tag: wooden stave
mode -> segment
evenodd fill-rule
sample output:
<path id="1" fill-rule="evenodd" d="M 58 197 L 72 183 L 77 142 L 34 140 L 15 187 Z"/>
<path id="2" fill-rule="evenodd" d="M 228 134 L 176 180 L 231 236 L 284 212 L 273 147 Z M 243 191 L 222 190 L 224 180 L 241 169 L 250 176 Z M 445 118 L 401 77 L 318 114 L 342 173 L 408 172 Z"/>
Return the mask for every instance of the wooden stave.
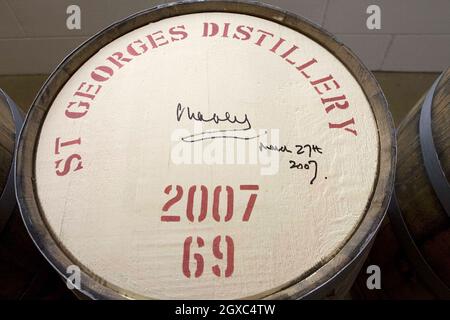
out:
<path id="1" fill-rule="evenodd" d="M 70 299 L 72 296 L 61 281 L 36 249 L 24 226 L 20 213 L 15 203 L 13 180 L 7 183 L 9 171 L 14 167 L 14 149 L 16 140 L 22 124 L 22 112 L 4 92 L 0 89 L 0 106 L 1 120 L 0 127 L 4 132 L 3 138 L 7 138 L 6 143 L 0 142 L 4 148 L 0 148 L 0 157 L 4 160 L 8 159 L 9 163 L 4 169 L 6 174 L 2 174 L 0 184 L 3 186 L 0 193 L 3 197 L 0 200 L 8 203 L 0 207 L 2 210 L 0 219 L 1 223 L 0 228 L 0 299 L 12 300 L 35 299 Z"/>
<path id="2" fill-rule="evenodd" d="M 423 163 L 418 126 L 423 99 L 420 100 L 399 128 L 399 162 L 396 178 L 395 190 L 400 209 L 410 233 L 428 263 L 446 285 L 450 288 L 450 273 L 448 269 L 450 258 L 445 256 L 445 243 L 450 251 L 449 241 L 442 241 L 450 238 L 450 221 L 449 216 L 441 205 L 429 180 Z M 448 137 L 449 133 L 448 126 L 450 122 L 450 113 L 445 110 L 450 104 L 450 68 L 445 71 L 436 88 L 434 95 L 432 107 L 432 130 L 437 153 L 446 177 L 450 177 L 450 157 Z M 412 169 L 416 172 L 416 179 L 411 181 L 408 176 Z M 406 157 L 413 154 L 415 157 L 414 162 L 407 161 Z"/>
<path id="3" fill-rule="evenodd" d="M 14 148 L 16 136 L 15 132 L 16 130 L 14 120 L 11 112 L 10 107 L 2 91 L 0 89 L 0 156 L 0 195 L 3 193 L 13 161 L 14 152 Z"/>
<path id="4" fill-rule="evenodd" d="M 377 235 L 370 253 L 353 286 L 350 291 L 352 299 L 359 300 L 429 300 L 438 298 L 425 284 L 417 274 L 405 254 L 392 225 L 387 216 Z M 368 289 L 366 282 L 369 276 L 366 272 L 368 266 L 376 265 L 380 268 L 381 274 L 381 289 Z"/>
<path id="5" fill-rule="evenodd" d="M 23 223 L 19 210 L 16 208 L 5 226 L 4 230 L 0 235 L 0 300 L 73 300 L 74 296 L 71 291 L 66 288 L 65 284 L 36 248 L 32 240 L 29 236 Z"/>
<path id="6" fill-rule="evenodd" d="M 362 268 L 350 292 L 353 299 L 360 300 L 425 300 L 448 299 L 448 295 L 444 294 L 438 289 L 433 287 L 428 279 L 429 275 L 424 278 L 422 274 L 418 272 L 413 262 L 406 252 L 404 247 L 398 238 L 398 235 L 389 218 L 387 217 L 380 229 L 375 240 L 369 255 Z M 381 271 L 381 288 L 371 290 L 366 286 L 366 281 L 370 275 L 366 273 L 366 268 L 371 265 L 377 265 Z"/>
<path id="7" fill-rule="evenodd" d="M 33 162 L 35 147 L 40 131 L 40 127 L 48 109 L 59 90 L 82 63 L 88 59 L 101 48 L 118 37 L 150 22 L 185 14 L 203 12 L 226 12 L 246 14 L 283 24 L 310 37 L 333 53 L 349 70 L 362 86 L 364 92 L 372 107 L 379 131 L 379 139 L 380 145 L 378 175 L 375 190 L 365 216 L 357 229 L 336 256 L 317 270 L 312 270 L 309 276 L 300 281 L 296 280 L 278 291 L 263 298 L 272 299 L 288 298 L 293 299 L 313 297 L 338 297 L 333 292 L 344 292 L 336 287 L 348 288 L 350 284 L 340 285 L 338 279 L 353 278 L 362 262 L 387 209 L 393 187 L 396 148 L 392 121 L 384 95 L 374 77 L 351 52 L 326 31 L 302 18 L 269 5 L 243 1 L 191 1 L 174 4 L 165 4 L 136 14 L 114 24 L 92 37 L 66 57 L 50 76 L 38 94 L 33 104 L 27 120 L 27 124 L 19 140 L 16 171 L 18 199 L 22 215 L 29 231 L 39 249 L 54 267 L 63 277 L 67 277 L 64 271 L 66 266 L 77 263 L 76 258 L 65 252 L 62 244 L 57 244 L 45 228 L 45 219 L 42 215 L 38 199 L 34 198 L 33 191 L 35 187 L 32 179 L 34 172 Z M 98 279 L 87 270 L 82 270 L 82 281 L 89 290 L 79 290 L 84 296 L 95 299 L 126 299 L 130 296 L 122 289 Z"/>
<path id="8" fill-rule="evenodd" d="M 432 274 L 417 269 L 419 261 L 411 256 L 410 252 L 411 244 L 402 242 L 400 236 L 403 231 L 394 222 L 395 217 L 386 219 L 380 230 L 365 266 L 373 264 L 380 266 L 382 283 L 381 290 L 368 290 L 365 282 L 368 276 L 362 271 L 352 290 L 355 298 L 378 299 L 446 299 L 450 296 L 449 285 L 450 274 L 448 268 L 450 261 L 448 256 L 450 239 L 450 220 L 440 203 L 429 180 L 424 166 L 419 135 L 419 125 L 421 109 L 427 93 L 414 106 L 399 126 L 398 133 L 398 161 L 395 188 L 396 198 L 403 218 L 410 234 L 421 255 L 431 269 Z M 446 176 L 450 176 L 450 159 L 448 150 L 448 130 L 444 127 L 450 123 L 450 112 L 445 113 L 445 106 L 449 106 L 450 68 L 445 71 L 436 88 L 435 95 L 432 106 L 432 130 L 437 153 Z M 435 275 L 447 289 L 435 285 L 433 278 Z M 399 214 L 398 209 L 390 208 L 389 217 Z M 415 176 L 411 177 L 410 171 L 415 169 Z M 423 190 L 417 195 L 419 189 Z M 428 214 L 423 217 L 422 213 Z"/>
<path id="9" fill-rule="evenodd" d="M 414 107 L 400 125 L 398 131 L 398 157 L 399 163 L 397 167 L 395 189 L 399 203 L 410 231 L 415 239 L 419 241 L 436 231 L 433 229 L 441 225 L 445 226 L 448 221 L 448 216 L 443 210 L 428 179 L 423 162 L 422 153 L 420 148 L 419 127 L 420 112 L 424 98 L 422 98 Z M 440 160 L 446 176 L 450 176 L 450 157 L 445 157 L 444 154 L 448 147 L 445 140 L 445 123 L 450 123 L 450 114 L 444 112 L 445 103 L 441 103 L 444 99 L 446 85 L 448 87 L 450 72 L 448 69 L 436 88 L 435 96 L 439 100 L 433 99 L 432 116 L 432 126 L 435 143 Z M 412 180 L 411 171 L 415 171 L 417 176 Z M 416 196 L 413 198 L 409 197 L 412 193 Z M 439 117 L 439 115 L 446 115 L 446 117 Z M 447 92 L 447 101 L 450 99 Z M 415 156 L 412 160 L 411 156 Z"/>
<path id="10" fill-rule="evenodd" d="M 3 231 L 9 219 L 13 212 L 16 205 L 14 190 L 14 154 L 16 143 L 16 139 L 18 136 L 23 123 L 23 114 L 17 106 L 5 92 L 0 89 L 0 145 L 0 234 Z"/>

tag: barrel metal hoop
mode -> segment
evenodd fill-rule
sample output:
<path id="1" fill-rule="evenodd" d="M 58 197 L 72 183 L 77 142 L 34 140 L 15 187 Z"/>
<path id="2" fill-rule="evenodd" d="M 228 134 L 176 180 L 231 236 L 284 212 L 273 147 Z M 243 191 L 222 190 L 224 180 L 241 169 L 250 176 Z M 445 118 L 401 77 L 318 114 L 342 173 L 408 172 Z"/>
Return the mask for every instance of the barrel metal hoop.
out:
<path id="1" fill-rule="evenodd" d="M 13 153 L 13 157 L 7 180 L 3 191 L 0 197 L 0 233 L 2 232 L 9 219 L 16 204 L 16 200 L 14 190 L 14 169 L 15 157 Z M 18 137 L 24 121 L 23 117 L 20 112 L 17 106 L 11 98 L 0 88 L 0 99 L 3 99 L 9 107 L 12 115 L 15 126 L 15 135 L 14 150 L 15 150 L 17 142 Z"/>
<path id="2" fill-rule="evenodd" d="M 392 224 L 395 231 L 395 234 L 401 244 L 402 249 L 405 251 L 409 261 L 413 266 L 415 270 L 420 277 L 429 289 L 441 299 L 450 299 L 450 289 L 439 277 L 433 270 L 424 257 L 415 243 L 415 242 L 409 231 L 398 203 L 396 194 L 394 189 L 394 191 L 388 211 L 390 221 Z"/>
<path id="3" fill-rule="evenodd" d="M 448 216 L 450 217 L 450 185 L 442 167 L 435 146 L 432 131 L 432 105 L 434 93 L 439 82 L 442 76 L 442 73 L 434 83 L 428 92 L 423 102 L 420 116 L 419 131 L 419 136 L 423 159 L 427 175 L 441 205 Z"/>

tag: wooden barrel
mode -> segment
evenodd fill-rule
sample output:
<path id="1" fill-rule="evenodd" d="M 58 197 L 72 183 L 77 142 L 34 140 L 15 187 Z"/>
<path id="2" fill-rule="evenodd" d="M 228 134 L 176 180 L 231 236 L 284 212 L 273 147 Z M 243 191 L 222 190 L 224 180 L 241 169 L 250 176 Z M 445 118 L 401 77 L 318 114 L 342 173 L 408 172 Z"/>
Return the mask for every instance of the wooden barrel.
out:
<path id="1" fill-rule="evenodd" d="M 17 107 L 7 95 L 0 89 L 0 213 L 0 231 L 2 230 L 12 211 L 15 206 L 14 187 L 13 163 L 15 142 L 23 121 L 22 115 Z"/>
<path id="2" fill-rule="evenodd" d="M 323 30 L 302 18 L 270 6 L 246 2 L 217 1 L 166 4 L 136 14 L 109 27 L 83 44 L 62 62 L 52 74 L 33 103 L 20 138 L 17 156 L 17 195 L 23 217 L 36 244 L 60 274 L 73 282 L 82 294 L 94 299 L 145 299 L 336 298 L 346 293 L 383 218 L 393 187 L 395 148 L 392 121 L 383 95 L 374 77 L 348 49 Z"/>
<path id="3" fill-rule="evenodd" d="M 389 211 L 389 220 L 382 226 L 367 263 L 380 265 L 382 283 L 381 290 L 370 291 L 365 288 L 365 275 L 361 275 L 361 280 L 357 282 L 356 295 L 372 298 L 397 299 L 417 299 L 450 298 L 450 225 L 449 212 L 450 189 L 448 179 L 450 175 L 450 94 L 450 69 L 446 69 L 427 93 L 413 108 L 398 128 L 398 160 L 395 187 L 395 199 Z"/>
<path id="4" fill-rule="evenodd" d="M 0 299 L 54 299 L 71 298 L 72 294 L 58 277 L 56 272 L 51 268 L 33 244 L 26 230 L 19 212 L 16 206 L 16 201 L 14 191 L 14 152 L 15 142 L 23 123 L 23 116 L 16 104 L 0 89 L 0 211 Z"/>

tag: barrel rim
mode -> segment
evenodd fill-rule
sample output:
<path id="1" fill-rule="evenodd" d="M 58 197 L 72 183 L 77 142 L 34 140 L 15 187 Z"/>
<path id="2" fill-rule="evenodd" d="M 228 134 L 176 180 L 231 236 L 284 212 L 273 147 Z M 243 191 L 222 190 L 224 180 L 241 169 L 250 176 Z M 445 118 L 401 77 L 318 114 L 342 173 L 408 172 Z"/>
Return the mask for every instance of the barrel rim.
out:
<path id="1" fill-rule="evenodd" d="M 419 181 L 414 181 L 414 188 L 419 182 L 421 191 L 419 199 L 415 199 L 415 203 L 419 202 L 425 198 L 429 201 L 426 212 L 415 206 L 413 210 L 409 203 L 410 199 L 412 182 L 404 182 L 401 189 L 399 181 L 403 181 L 406 173 L 405 168 L 399 167 L 396 173 L 396 181 L 392 198 L 391 207 L 388 211 L 389 220 L 397 238 L 407 258 L 426 287 L 434 295 L 441 299 L 448 299 L 450 295 L 450 283 L 445 281 L 445 272 L 439 270 L 435 262 L 421 246 L 425 242 L 435 238 L 441 233 L 445 233 L 446 228 L 445 221 L 450 221 L 450 213 L 445 210 L 435 184 L 430 173 L 437 172 L 442 174 L 443 183 L 450 183 L 449 177 L 445 173 L 446 168 L 441 161 L 445 158 L 445 148 L 442 144 L 445 137 L 442 133 L 449 129 L 438 126 L 438 111 L 442 108 L 448 107 L 444 97 L 448 95 L 450 80 L 450 66 L 446 66 L 437 76 L 429 87 L 412 108 L 399 125 L 398 132 L 399 158 L 402 159 L 409 155 L 406 151 L 414 150 L 419 159 L 415 159 L 414 162 L 419 161 L 414 167 L 420 177 Z M 432 224 L 434 228 L 427 224 L 418 229 L 413 222 L 411 213 L 421 213 L 433 218 L 433 221 L 441 221 L 445 224 Z M 427 161 L 429 157 L 436 157 L 438 166 L 427 168 Z M 423 148 L 429 144 L 433 145 L 430 150 Z M 427 137 L 423 131 L 431 130 Z M 411 129 L 414 134 L 408 133 Z M 441 95 L 443 100 L 439 99 Z"/>
<path id="2" fill-rule="evenodd" d="M 4 91 L 0 87 L 0 110 L 2 113 L 2 119 L 4 116 L 7 122 L 12 125 L 11 129 L 13 134 L 13 140 L 9 141 L 9 145 L 5 146 L 10 152 L 10 154 L 6 155 L 2 154 L 2 156 L 6 156 L 9 163 L 9 167 L 5 169 L 5 173 L 9 172 L 13 166 L 14 157 L 13 152 L 14 154 L 14 146 L 17 135 L 15 128 L 15 125 L 13 115 L 11 111 L 11 108 L 5 95 Z M 9 175 L 6 174 L 3 183 L 0 183 L 0 199 L 3 192 L 5 191 Z"/>
<path id="3" fill-rule="evenodd" d="M 15 199 L 14 180 L 14 154 L 18 136 L 23 122 L 23 116 L 22 112 L 12 99 L 0 87 L 0 111 L 3 119 L 12 127 L 5 126 L 6 130 L 5 134 L 11 134 L 10 139 L 4 139 L 3 141 L 9 143 L 1 145 L 4 150 L 2 156 L 7 164 L 7 168 L 4 168 L 5 172 L 4 180 L 0 182 L 0 234 L 2 233 L 8 222 L 13 212 L 16 205 Z"/>
<path id="4" fill-rule="evenodd" d="M 332 53 L 347 69 L 358 82 L 370 105 L 377 125 L 379 146 L 377 174 L 371 197 L 367 204 L 366 211 L 359 224 L 336 254 L 322 265 L 292 281 L 282 288 L 273 288 L 278 291 L 257 297 L 270 299 L 289 298 L 303 298 L 329 289 L 342 270 L 347 269 L 365 250 L 372 240 L 385 215 L 393 187 L 396 152 L 394 126 L 385 98 L 377 82 L 372 74 L 349 49 L 339 42 L 331 34 L 304 18 L 273 6 L 252 1 L 188 1 L 165 4 L 141 11 L 111 25 L 93 36 L 70 53 L 55 69 L 41 88 L 30 109 L 21 132 L 16 150 L 16 196 L 25 225 L 35 244 L 51 265 L 67 280 L 67 267 L 78 262 L 63 248 L 63 244 L 57 242 L 46 225 L 45 218 L 40 206 L 35 183 L 35 154 L 40 134 L 47 112 L 60 90 L 81 65 L 107 44 L 131 31 L 147 24 L 171 17 L 202 12 L 224 12 L 249 15 L 268 20 L 285 26 L 308 37 Z M 131 297 L 125 290 L 103 280 L 86 270 L 81 270 L 83 288 L 78 289 L 85 295 L 94 299 L 127 299 Z M 150 298 L 133 294 L 133 298 Z"/>

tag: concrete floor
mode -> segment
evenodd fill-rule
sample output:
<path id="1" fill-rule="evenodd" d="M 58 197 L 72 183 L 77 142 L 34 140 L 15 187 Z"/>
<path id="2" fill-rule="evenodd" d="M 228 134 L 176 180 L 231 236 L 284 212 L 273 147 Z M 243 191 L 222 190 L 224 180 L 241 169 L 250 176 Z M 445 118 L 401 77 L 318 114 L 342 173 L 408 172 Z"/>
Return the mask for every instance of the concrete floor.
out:
<path id="1" fill-rule="evenodd" d="M 379 82 L 388 101 L 395 123 L 398 125 L 403 118 L 414 105 L 428 89 L 439 74 L 435 73 L 397 72 L 373 72 Z M 36 94 L 49 75 L 12 75 L 10 76 L 0 76 L 0 86 L 19 106 L 25 113 L 31 104 Z"/>

